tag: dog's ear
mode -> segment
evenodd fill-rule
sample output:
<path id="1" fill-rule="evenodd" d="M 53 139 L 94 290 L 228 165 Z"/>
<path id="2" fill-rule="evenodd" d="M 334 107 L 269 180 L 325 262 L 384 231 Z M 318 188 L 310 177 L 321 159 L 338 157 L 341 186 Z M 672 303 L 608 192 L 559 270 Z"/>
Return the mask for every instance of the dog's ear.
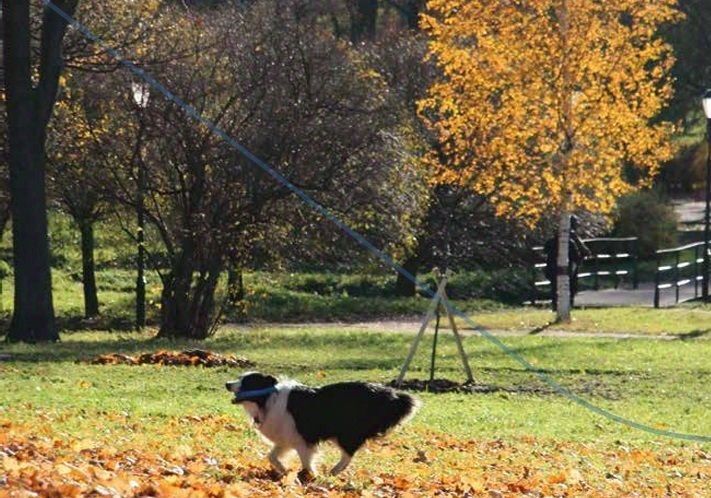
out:
<path id="1" fill-rule="evenodd" d="M 269 388 L 277 384 L 279 380 L 273 376 L 255 372 L 251 372 L 242 376 L 240 390 L 245 390 L 245 391 Z"/>
<path id="2" fill-rule="evenodd" d="M 278 383 L 278 379 L 275 377 L 271 375 L 266 375 L 265 374 L 264 379 L 269 385 L 273 386 L 277 384 Z"/>

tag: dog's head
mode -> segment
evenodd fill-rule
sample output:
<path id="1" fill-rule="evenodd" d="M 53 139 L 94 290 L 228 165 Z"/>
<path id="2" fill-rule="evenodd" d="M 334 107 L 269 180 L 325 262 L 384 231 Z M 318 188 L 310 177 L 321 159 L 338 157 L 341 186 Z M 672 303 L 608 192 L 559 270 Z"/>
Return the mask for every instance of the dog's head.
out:
<path id="1" fill-rule="evenodd" d="M 226 389 L 235 394 L 234 403 L 240 403 L 247 400 L 259 403 L 260 400 L 264 400 L 271 393 L 267 391 L 275 387 L 278 381 L 275 377 L 257 372 L 247 372 L 241 376 L 238 380 L 226 382 Z"/>

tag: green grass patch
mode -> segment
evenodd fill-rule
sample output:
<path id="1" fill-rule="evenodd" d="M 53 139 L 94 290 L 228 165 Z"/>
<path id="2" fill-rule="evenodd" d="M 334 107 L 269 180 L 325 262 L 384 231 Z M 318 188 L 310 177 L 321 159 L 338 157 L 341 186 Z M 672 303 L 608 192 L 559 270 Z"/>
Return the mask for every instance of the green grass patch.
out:
<path id="1" fill-rule="evenodd" d="M 319 284 L 307 284 L 316 277 L 312 274 L 276 274 L 265 272 L 252 272 L 245 275 L 247 294 L 239 310 L 230 313 L 224 318 L 229 322 L 249 323 L 254 322 L 308 322 L 365 321 L 382 318 L 417 320 L 424 316 L 430 302 L 428 298 L 420 296 L 409 298 L 370 296 L 367 283 L 380 277 L 359 275 L 339 276 L 337 282 L 351 282 L 363 292 L 344 292 L 340 287 L 322 288 L 320 284 L 336 278 L 326 273 Z M 698 303 L 670 309 L 636 308 L 604 308 L 574 309 L 572 323 L 551 325 L 555 317 L 549 310 L 535 307 L 516 307 L 485 299 L 453 300 L 457 308 L 469 314 L 475 324 L 494 330 L 512 330 L 529 331 L 549 329 L 576 332 L 622 333 L 653 335 L 687 335 L 691 337 L 711 335 L 711 307 Z M 135 273 L 131 270 L 110 268 L 99 271 L 97 277 L 102 317 L 89 323 L 83 320 L 83 297 L 80 278 L 78 274 L 59 269 L 53 270 L 53 279 L 55 306 L 61 330 L 80 330 L 89 327 L 107 330 L 131 330 L 135 307 Z M 150 272 L 147 277 L 149 323 L 156 325 L 158 321 L 161 285 L 158 273 Z M 12 307 L 12 279 L 6 279 L 1 302 L 6 320 Z M 316 290 L 307 291 L 310 286 L 320 287 Z"/>
<path id="2" fill-rule="evenodd" d="M 378 295 L 382 287 L 371 287 L 371 282 L 386 282 L 386 278 L 374 275 L 321 274 L 302 273 L 281 274 L 265 272 L 247 272 L 245 276 L 246 296 L 240 306 L 226 315 L 225 320 L 229 322 L 270 322 L 357 321 L 380 318 L 413 317 L 425 314 L 430 299 L 420 296 L 405 298 Z M 135 311 L 135 271 L 130 269 L 106 268 L 98 271 L 96 275 L 101 316 L 90 323 L 82 321 L 84 309 L 81 274 L 69 269 L 56 268 L 52 271 L 54 304 L 61 328 L 73 330 L 89 327 L 104 329 L 131 330 Z M 147 274 L 147 310 L 149 323 L 158 324 L 162 283 L 157 273 L 149 270 Z M 459 308 L 468 312 L 488 311 L 506 309 L 507 305 L 487 299 L 455 300 Z M 11 313 L 13 301 L 13 281 L 10 277 L 4 281 L 0 301 L 5 319 Z M 341 282 L 334 286 L 327 282 Z"/>
<path id="3" fill-rule="evenodd" d="M 222 384 L 241 373 L 229 368 L 212 369 L 150 366 L 97 366 L 82 361 L 105 352 L 133 353 L 161 349 L 182 349 L 196 344 L 151 339 L 148 334 L 111 334 L 96 332 L 66 333 L 61 344 L 40 346 L 6 345 L 0 349 L 12 358 L 0 364 L 0 415 L 18 420 L 33 420 L 39 412 L 51 414 L 55 428 L 77 437 L 110 437 L 136 438 L 161 445 L 161 431 L 152 431 L 171 417 L 233 415 L 236 422 L 245 423 L 240 412 L 235 410 Z M 659 428 L 711 435 L 711 420 L 705 415 L 711 399 L 709 388 L 711 341 L 631 341 L 588 339 L 558 339 L 538 337 L 507 338 L 505 342 L 552 377 L 594 403 L 623 416 Z M 294 377 L 304 382 L 316 384 L 355 379 L 384 382 L 395 378 L 411 339 L 412 335 L 304 328 L 272 329 L 244 327 L 227 329 L 199 346 L 218 352 L 239 354 L 257 362 L 258 369 Z M 462 438 L 518 438 L 526 436 L 577 441 L 659 441 L 657 437 L 616 424 L 591 413 L 554 394 L 421 394 L 425 407 L 412 423 L 415 429 L 436 431 Z M 465 344 L 477 381 L 507 387 L 546 387 L 534 376 L 482 338 L 467 337 Z M 441 339 L 437 363 L 438 377 L 464 380 L 453 342 L 446 334 Z M 424 341 L 415 359 L 410 377 L 427 378 L 429 365 L 428 341 Z M 139 431 L 125 431 L 126 417 L 144 428 Z M 106 414 L 124 414 L 118 422 Z M 231 438 L 214 444 L 233 444 Z"/>
<path id="4" fill-rule="evenodd" d="M 575 309 L 572 320 L 569 324 L 554 324 L 555 314 L 547 310 L 532 308 L 520 308 L 473 314 L 471 318 L 474 323 L 489 329 L 502 330 L 526 330 L 530 331 L 550 329 L 577 332 L 621 333 L 655 335 L 685 335 L 690 337 L 711 336 L 711 310 L 706 305 L 692 308 L 684 307 L 669 309 L 637 308 L 631 307 L 592 309 Z"/>

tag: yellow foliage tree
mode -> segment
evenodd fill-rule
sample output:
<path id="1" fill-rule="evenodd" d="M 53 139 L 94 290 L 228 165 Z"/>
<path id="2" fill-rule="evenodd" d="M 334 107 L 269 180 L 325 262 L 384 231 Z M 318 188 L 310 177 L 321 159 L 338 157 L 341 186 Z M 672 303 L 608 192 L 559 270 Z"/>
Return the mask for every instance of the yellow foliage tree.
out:
<path id="1" fill-rule="evenodd" d="M 420 113 L 439 139 L 438 149 L 428 157 L 437 181 L 470 186 L 474 191 L 489 198 L 500 215 L 514 217 L 534 225 L 544 213 L 559 216 L 557 302 L 559 321 L 570 319 L 568 268 L 570 214 L 577 209 L 609 214 L 618 197 L 650 182 L 662 161 L 672 157 L 671 124 L 655 120 L 672 95 L 669 72 L 674 60 L 670 48 L 658 35 L 660 26 L 677 20 L 676 0 L 617 0 L 613 2 L 589 0 L 430 0 L 422 25 L 431 38 L 430 52 L 444 74 L 419 104 Z"/>

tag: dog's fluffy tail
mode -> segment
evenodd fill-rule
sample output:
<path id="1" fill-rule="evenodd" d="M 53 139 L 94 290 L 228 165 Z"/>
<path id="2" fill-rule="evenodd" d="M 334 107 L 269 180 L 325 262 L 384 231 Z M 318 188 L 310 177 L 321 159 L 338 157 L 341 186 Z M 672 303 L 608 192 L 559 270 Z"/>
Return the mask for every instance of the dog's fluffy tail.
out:
<path id="1" fill-rule="evenodd" d="M 387 408 L 383 418 L 383 426 L 380 432 L 384 434 L 396 427 L 403 424 L 413 417 L 421 405 L 420 401 L 416 398 L 408 394 L 395 391 L 392 391 L 392 397 L 387 404 Z"/>

